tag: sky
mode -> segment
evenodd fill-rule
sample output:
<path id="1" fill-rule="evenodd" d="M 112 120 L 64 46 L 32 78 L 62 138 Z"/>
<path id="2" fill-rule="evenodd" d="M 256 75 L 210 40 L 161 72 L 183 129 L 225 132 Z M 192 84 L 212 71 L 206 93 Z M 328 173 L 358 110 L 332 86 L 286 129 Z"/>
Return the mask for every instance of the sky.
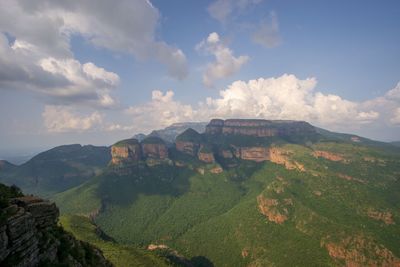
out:
<path id="1" fill-rule="evenodd" d="M 400 2 L 396 0 L 355 0 L 351 1 L 305 0 L 119 0 L 112 1 L 103 0 L 0 0 L 0 115 L 0 153 L 6 151 L 33 151 L 71 143 L 107 145 L 141 132 L 146 133 L 177 122 L 194 121 L 207 121 L 213 118 L 247 118 L 304 120 L 329 130 L 356 134 L 373 139 L 387 141 L 400 140 Z"/>

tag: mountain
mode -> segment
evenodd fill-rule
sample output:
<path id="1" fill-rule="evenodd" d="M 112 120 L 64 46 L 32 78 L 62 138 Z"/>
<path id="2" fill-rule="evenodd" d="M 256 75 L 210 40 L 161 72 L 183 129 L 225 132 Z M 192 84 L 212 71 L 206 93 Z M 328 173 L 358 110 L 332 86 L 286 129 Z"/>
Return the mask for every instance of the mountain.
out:
<path id="1" fill-rule="evenodd" d="M 15 187 L 10 187 L 0 184 L 0 266 L 91 266 L 96 267 L 113 265 L 105 259 L 100 250 L 85 242 L 79 241 L 61 227 L 57 225 L 59 211 L 55 204 L 33 196 L 25 196 Z"/>
<path id="2" fill-rule="evenodd" d="M 173 143 L 178 135 L 190 128 L 195 130 L 200 133 L 204 132 L 205 128 L 207 124 L 206 122 L 186 122 L 182 123 L 176 123 L 169 126 L 163 129 L 153 131 L 148 135 L 151 136 L 159 137 L 168 143 Z M 141 141 L 147 136 L 143 134 L 138 134 L 133 137 L 133 138 L 138 140 Z"/>
<path id="3" fill-rule="evenodd" d="M 127 244 L 160 251 L 171 250 L 189 260 L 192 266 L 399 266 L 400 262 L 400 150 L 388 145 L 351 135 L 338 134 L 317 128 L 305 122 L 290 121 L 243 120 L 211 120 L 203 134 L 189 128 L 179 135 L 171 148 L 161 139 L 138 140 L 130 139 L 118 142 L 111 148 L 112 160 L 108 167 L 100 174 L 91 178 L 83 184 L 58 194 L 53 198 L 60 207 L 63 216 L 70 217 L 92 218 L 98 227 L 119 244 Z"/>
<path id="4" fill-rule="evenodd" d="M 85 146 L 75 144 L 73 145 L 66 145 L 57 147 L 41 153 L 35 156 L 27 162 L 19 166 L 16 166 L 4 161 L 0 161 L 0 182 L 11 185 L 14 184 L 21 188 L 26 192 L 36 194 L 43 196 L 48 196 L 79 185 L 86 181 L 91 177 L 99 173 L 107 165 L 110 160 L 110 149 L 106 147 L 98 147 L 89 145 Z"/>
<path id="5" fill-rule="evenodd" d="M 391 144 L 397 147 L 400 147 L 400 141 L 394 141 L 389 144 Z"/>

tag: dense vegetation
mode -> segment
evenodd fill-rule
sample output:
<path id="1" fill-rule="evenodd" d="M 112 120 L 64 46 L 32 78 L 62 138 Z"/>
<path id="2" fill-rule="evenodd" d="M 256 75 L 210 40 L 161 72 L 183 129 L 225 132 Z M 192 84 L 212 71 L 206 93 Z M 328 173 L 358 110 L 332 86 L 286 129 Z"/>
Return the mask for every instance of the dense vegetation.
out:
<path id="1" fill-rule="evenodd" d="M 238 165 L 219 174 L 209 173 L 207 164 L 202 166 L 206 171 L 203 175 L 197 171 L 201 163 L 187 156 L 185 167 L 175 167 L 168 164 L 151 167 L 139 166 L 129 174 L 114 173 L 110 170 L 82 185 L 58 195 L 55 199 L 65 214 L 89 214 L 96 211 L 96 222 L 106 234 L 122 244 L 146 247 L 150 244 L 164 244 L 189 258 L 200 258 L 217 266 L 269 266 L 327 266 L 345 264 L 347 258 L 331 257 L 332 250 L 342 248 L 351 255 L 360 255 L 368 260 L 365 264 L 381 264 L 389 257 L 400 258 L 400 228 L 398 224 L 400 220 L 400 155 L 397 151 L 338 140 L 334 142 L 321 141 L 307 146 L 279 143 L 288 161 L 300 163 L 304 170 L 288 169 L 284 166 L 269 162 L 261 163 L 238 161 Z M 328 151 L 327 158 L 314 156 L 314 151 Z M 276 203 L 267 209 L 264 203 Z M 181 154 L 180 160 L 186 160 Z"/>
<path id="2" fill-rule="evenodd" d="M 105 257 L 117 267 L 144 266 L 158 266 L 163 267 L 172 265 L 166 259 L 148 251 L 134 246 L 122 245 L 117 243 L 112 240 L 108 240 L 99 236 L 99 231 L 97 227 L 91 223 L 87 217 L 75 215 L 70 216 L 64 216 L 60 218 L 60 221 L 66 231 L 71 232 L 76 238 L 90 243 L 101 249 Z"/>

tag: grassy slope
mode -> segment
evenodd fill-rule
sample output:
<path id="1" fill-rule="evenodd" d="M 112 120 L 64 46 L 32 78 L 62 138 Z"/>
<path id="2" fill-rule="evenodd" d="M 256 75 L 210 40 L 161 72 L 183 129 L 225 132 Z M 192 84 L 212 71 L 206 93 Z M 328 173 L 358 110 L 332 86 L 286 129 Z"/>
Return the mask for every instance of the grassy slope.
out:
<path id="1" fill-rule="evenodd" d="M 320 143 L 313 146 L 314 150 L 323 150 L 342 154 L 351 163 L 337 162 L 313 157 L 311 148 L 295 145 L 286 145 L 285 148 L 293 152 L 291 157 L 305 166 L 306 172 L 287 170 L 282 166 L 271 163 L 260 164 L 242 163 L 241 167 L 216 175 L 207 174 L 203 176 L 184 169 L 167 169 L 170 167 L 161 167 L 141 176 L 102 177 L 97 181 L 66 192 L 56 198 L 63 211 L 87 213 L 93 207 L 98 207 L 100 198 L 107 200 L 106 208 L 97 218 L 97 222 L 106 233 L 122 243 L 132 243 L 144 245 L 151 243 L 161 243 L 166 244 L 188 257 L 205 256 L 217 266 L 243 266 L 250 264 L 257 266 L 273 265 L 280 266 L 330 266 L 334 263 L 321 243 L 330 236 L 345 236 L 361 234 L 384 246 L 400 258 L 400 229 L 398 225 L 400 221 L 400 158 L 398 154 L 388 153 L 379 148 L 370 148 L 358 145 L 337 143 Z M 293 206 L 287 206 L 289 219 L 281 225 L 269 221 L 258 210 L 257 197 L 260 193 L 266 198 L 277 199 L 282 203 L 285 199 L 292 198 Z M 392 213 L 396 224 L 388 225 L 368 217 L 365 211 L 371 208 Z M 351 176 L 359 180 L 347 180 L 339 177 L 339 173 Z M 382 159 L 374 162 L 364 160 L 367 158 Z M 92 204 L 81 207 L 82 200 Z M 75 198 L 81 198 L 71 202 L 67 201 Z M 277 188 L 284 188 L 281 193 Z M 321 192 L 320 197 L 314 192 Z M 282 181 L 276 177 L 283 177 Z"/>
<path id="2" fill-rule="evenodd" d="M 96 233 L 96 226 L 90 223 L 89 219 L 83 216 L 73 215 L 68 216 L 61 216 L 60 221 L 65 230 L 72 233 L 77 239 L 91 243 L 101 249 L 105 257 L 117 267 L 149 267 L 158 266 L 163 267 L 172 266 L 165 262 L 165 260 L 149 252 L 133 246 L 121 245 L 111 241 L 106 241 L 100 238 Z"/>

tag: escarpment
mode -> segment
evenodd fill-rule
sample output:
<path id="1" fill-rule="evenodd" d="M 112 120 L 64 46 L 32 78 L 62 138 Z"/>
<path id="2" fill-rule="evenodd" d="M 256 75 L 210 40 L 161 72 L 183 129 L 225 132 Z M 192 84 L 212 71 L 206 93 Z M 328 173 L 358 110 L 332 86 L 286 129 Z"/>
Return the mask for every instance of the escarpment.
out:
<path id="1" fill-rule="evenodd" d="M 44 265 L 49 266 L 59 265 L 66 266 L 112 266 L 103 256 L 99 250 L 88 244 L 77 240 L 71 235 L 65 232 L 61 227 L 57 225 L 59 215 L 59 211 L 55 204 L 37 197 L 29 196 L 22 196 L 18 190 L 0 184 L 0 262 L 0 266 L 19 266 L 23 267 L 28 266 L 40 266 Z"/>
<path id="2" fill-rule="evenodd" d="M 295 135 L 306 135 L 315 134 L 316 132 L 315 128 L 306 122 L 302 121 L 293 121 L 277 120 L 273 121 L 269 120 L 253 119 L 230 119 L 226 120 L 214 119 L 206 126 L 206 134 L 215 135 L 239 135 L 261 137 L 274 137 L 272 136 L 289 137 Z"/>
<path id="3" fill-rule="evenodd" d="M 271 161 L 279 164 L 283 164 L 290 169 L 299 169 L 289 165 L 288 161 L 277 160 L 276 151 L 273 145 L 276 141 L 304 142 L 306 142 L 308 137 L 315 137 L 317 134 L 315 128 L 309 124 L 303 121 L 265 120 L 227 119 L 229 120 L 212 119 L 206 127 L 205 133 L 201 134 L 190 128 L 178 135 L 172 147 L 168 148 L 162 139 L 154 136 L 146 138 L 140 142 L 135 139 L 130 139 L 121 141 L 112 146 L 112 164 L 119 165 L 129 163 L 133 164 L 142 161 L 149 162 L 149 159 L 165 160 L 170 158 L 176 152 L 171 153 L 171 149 L 183 155 L 189 156 L 207 164 L 211 164 L 220 160 L 227 161 L 227 166 L 234 166 L 234 159 L 254 161 L 256 162 Z M 174 161 L 174 156 L 170 159 Z"/>

